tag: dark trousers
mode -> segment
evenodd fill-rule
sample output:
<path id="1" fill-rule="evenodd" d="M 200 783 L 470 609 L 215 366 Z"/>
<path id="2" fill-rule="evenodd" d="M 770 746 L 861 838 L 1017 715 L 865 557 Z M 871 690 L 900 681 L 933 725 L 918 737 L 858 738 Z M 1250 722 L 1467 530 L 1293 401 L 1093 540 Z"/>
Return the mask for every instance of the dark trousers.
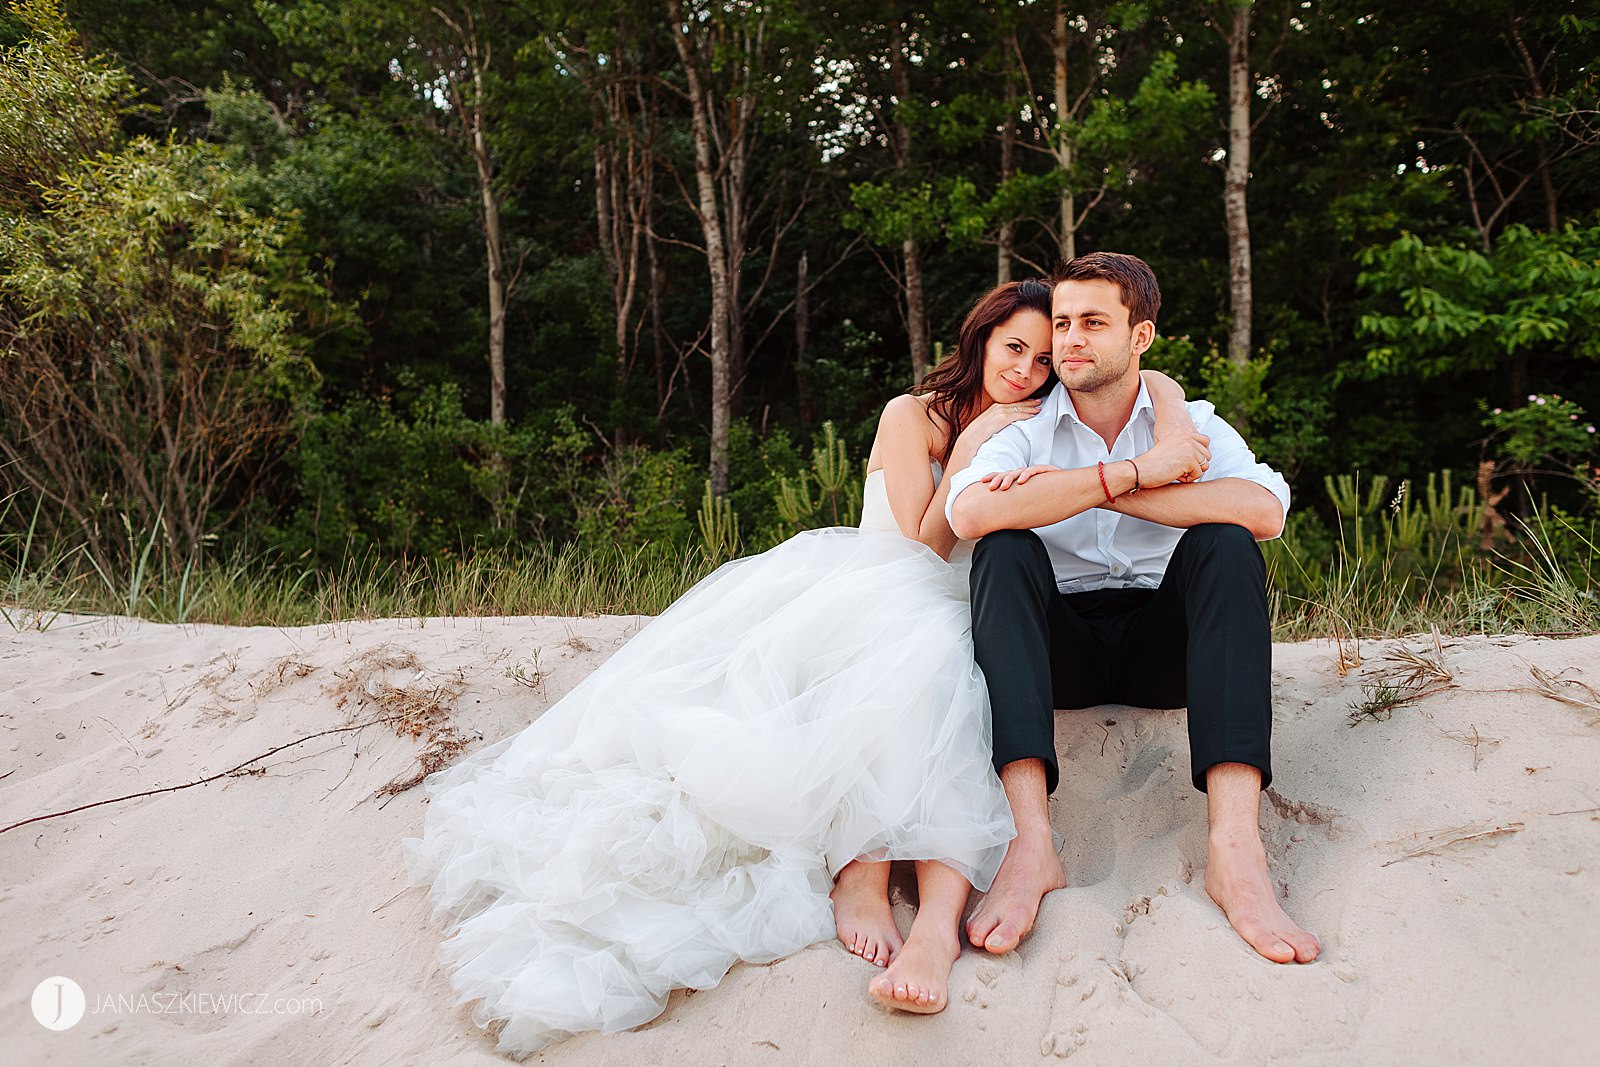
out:
<path id="1" fill-rule="evenodd" d="M 995 767 L 1034 756 L 1044 761 L 1050 793 L 1060 778 L 1054 739 L 1054 708 L 1081 709 L 1112 702 L 1147 708 L 1187 707 L 1192 779 L 1204 791 L 1206 770 L 1220 762 L 1238 762 L 1260 768 L 1263 788 L 1270 783 L 1271 667 L 1270 629 L 1263 557 L 1251 534 L 1239 525 L 1207 524 L 1188 529 L 1179 541 L 1158 589 L 1110 589 L 1061 595 L 1044 544 L 1032 530 L 1000 530 L 981 539 L 975 547 L 971 575 L 974 647 L 991 695 Z"/>

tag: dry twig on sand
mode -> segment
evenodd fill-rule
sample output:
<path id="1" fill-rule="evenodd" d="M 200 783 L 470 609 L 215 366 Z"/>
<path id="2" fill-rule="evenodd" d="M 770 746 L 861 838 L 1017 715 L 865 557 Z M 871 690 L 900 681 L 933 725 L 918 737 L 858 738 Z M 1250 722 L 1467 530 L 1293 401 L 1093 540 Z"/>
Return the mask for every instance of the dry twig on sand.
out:
<path id="1" fill-rule="evenodd" d="M 0 834 L 34 823 L 124 801 L 187 789 L 238 774 L 255 774 L 259 769 L 248 769 L 252 765 L 280 752 L 320 737 L 357 730 L 390 721 L 384 717 L 318 732 L 276 747 L 224 771 L 182 784 L 144 791 L 81 805 L 72 808 L 31 817 L 1 828 Z"/>
<path id="2" fill-rule="evenodd" d="M 1600 712 L 1600 693 L 1593 687 L 1579 680 L 1564 678 L 1546 671 L 1539 667 L 1530 665 L 1530 672 L 1536 685 L 1527 687 L 1527 691 L 1593 712 Z M 1581 690 L 1589 699 L 1583 699 L 1573 694 L 1572 689 Z"/>
<path id="3" fill-rule="evenodd" d="M 339 682 L 325 688 L 342 710 L 354 700 L 357 709 L 372 702 L 384 713 L 365 720 L 313 733 L 276 747 L 224 771 L 181 784 L 124 795 L 28 818 L 0 829 L 0 834 L 34 823 L 116 803 L 183 790 L 228 777 L 261 774 L 265 768 L 252 766 L 278 753 L 318 738 L 389 723 L 400 737 L 422 738 L 424 742 L 414 774 L 391 781 L 373 796 L 394 796 L 417 785 L 429 774 L 449 764 L 469 743 L 450 722 L 450 712 L 465 685 L 465 676 L 459 671 L 440 682 L 414 688 L 379 680 L 383 671 L 409 671 L 411 684 L 423 679 L 427 673 L 412 652 L 382 645 L 360 656 L 345 673 L 335 672 Z M 304 678 L 318 668 L 287 658 L 268 671 L 261 682 L 250 686 L 259 697 L 292 679 Z"/>
<path id="4" fill-rule="evenodd" d="M 1434 853 L 1456 844 L 1519 832 L 1524 828 L 1524 823 L 1520 821 L 1497 825 L 1470 825 L 1431 831 L 1423 831 L 1409 836 L 1416 843 L 1404 848 L 1404 855 L 1380 864 L 1385 867 L 1417 856 Z M 1404 838 L 1390 843 L 1400 845 Z"/>

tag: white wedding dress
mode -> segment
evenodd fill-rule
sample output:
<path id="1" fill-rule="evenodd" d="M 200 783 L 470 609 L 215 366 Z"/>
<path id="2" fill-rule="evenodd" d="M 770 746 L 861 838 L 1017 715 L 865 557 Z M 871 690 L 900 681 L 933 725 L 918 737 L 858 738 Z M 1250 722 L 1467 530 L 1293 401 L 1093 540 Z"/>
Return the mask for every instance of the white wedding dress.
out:
<path id="1" fill-rule="evenodd" d="M 499 1050 L 521 1055 L 579 1031 L 629 1029 L 659 1015 L 673 987 L 709 988 L 737 961 L 768 962 L 834 935 L 830 879 L 852 858 L 941 859 L 988 889 L 1015 828 L 992 764 L 987 690 L 972 657 L 965 542 L 952 565 L 898 533 L 879 471 L 867 478 L 861 526 L 805 532 L 761 555 L 731 562 L 705 578 L 528 728 L 430 777 L 424 836 L 404 842 L 412 884 L 432 884 L 431 899 L 455 931 L 440 949 L 460 1001 L 477 1000 L 475 1022 L 500 1028 Z"/>

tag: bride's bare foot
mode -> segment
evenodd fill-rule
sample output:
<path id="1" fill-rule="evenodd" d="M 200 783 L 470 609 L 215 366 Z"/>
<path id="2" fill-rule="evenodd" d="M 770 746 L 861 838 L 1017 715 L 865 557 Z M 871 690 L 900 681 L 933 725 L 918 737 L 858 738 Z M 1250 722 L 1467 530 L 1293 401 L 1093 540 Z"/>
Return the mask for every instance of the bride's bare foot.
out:
<path id="1" fill-rule="evenodd" d="M 1310 962 L 1321 952 L 1317 938 L 1299 926 L 1283 911 L 1274 892 L 1264 851 L 1260 841 L 1244 834 L 1214 834 L 1209 841 L 1209 859 L 1205 879 L 1206 891 L 1222 910 L 1235 931 L 1262 956 L 1277 963 Z"/>
<path id="2" fill-rule="evenodd" d="M 868 993 L 882 1005 L 893 1009 L 922 1014 L 932 1014 L 942 1011 L 948 1003 L 948 981 L 951 967 L 960 954 L 960 943 L 953 930 L 943 935 L 920 932 L 914 928 L 910 939 L 906 941 L 887 970 L 869 981 Z"/>
<path id="3" fill-rule="evenodd" d="M 903 941 L 894 920 L 888 897 L 889 864 L 885 862 L 852 861 L 843 868 L 830 895 L 834 906 L 837 936 L 847 950 L 880 967 L 888 967 L 902 949 Z"/>
<path id="4" fill-rule="evenodd" d="M 993 884 L 965 926 L 971 944 L 999 955 L 1012 951 L 1033 928 L 1043 896 L 1049 892 L 1066 887 L 1065 871 L 1053 847 L 1052 839 L 1047 832 L 1043 835 L 1020 836 L 1013 840 Z"/>

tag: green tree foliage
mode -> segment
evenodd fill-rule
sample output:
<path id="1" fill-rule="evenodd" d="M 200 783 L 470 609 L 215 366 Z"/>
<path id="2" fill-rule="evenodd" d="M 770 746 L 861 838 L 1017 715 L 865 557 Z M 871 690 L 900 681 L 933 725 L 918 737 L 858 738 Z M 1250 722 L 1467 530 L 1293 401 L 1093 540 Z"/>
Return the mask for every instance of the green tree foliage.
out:
<path id="1" fill-rule="evenodd" d="M 1430 471 L 1470 472 L 1483 454 L 1510 475 L 1530 394 L 1600 411 L 1596 304 L 1600 250 L 1600 25 L 1577 5 L 1499 1 L 1257 3 L 1251 65 L 1250 241 L 1254 327 L 1248 366 L 1228 367 L 1229 251 L 1222 201 L 1227 139 L 1218 99 L 1228 59 L 1211 4 L 1143 2 L 1064 7 L 1067 104 L 1055 102 L 1055 3 L 748 3 L 729 8 L 728 27 L 763 27 L 760 41 L 723 33 L 704 70 L 718 79 L 716 197 L 727 210 L 729 414 L 712 413 L 711 308 L 688 82 L 663 5 L 645 0 L 31 0 L 0 4 L 1 379 L 36 387 L 0 412 L 4 491 L 42 493 L 60 536 L 110 557 L 151 530 L 192 526 L 171 548 L 270 546 L 332 566 L 349 550 L 398 557 L 564 541 L 693 545 L 713 421 L 727 426 L 728 503 L 748 551 L 792 532 L 776 501 L 814 483 L 839 446 L 866 456 L 882 403 L 911 385 L 909 354 L 951 349 L 966 309 L 998 276 L 1035 274 L 1057 256 L 1067 207 L 1077 248 L 1130 250 L 1151 261 L 1164 285 L 1159 341 L 1148 357 L 1248 427 L 1256 452 L 1293 476 L 1307 544 L 1340 521 L 1323 481 L 1360 468 L 1421 485 Z M 505 427 L 489 429 L 491 316 L 483 182 L 462 105 L 482 106 L 510 290 L 504 305 Z M 216 455 L 173 464 L 160 427 L 175 395 L 212 398 L 184 413 L 212 412 Z M 462 39 L 449 25 L 475 27 L 482 86 L 463 96 Z M 1566 477 L 1537 484 L 1570 513 L 1595 504 Z M 116 435 L 86 421 L 121 397 Z M 0 507 L 1 537 L 32 507 Z M 1563 471 L 1591 461 L 1576 445 L 1560 455 Z"/>
<path id="2" fill-rule="evenodd" d="M 1367 372 L 1427 379 L 1496 370 L 1530 358 L 1600 360 L 1600 220 L 1581 226 L 1570 223 L 1556 233 L 1540 232 L 1517 223 L 1504 232 L 1492 252 L 1445 243 L 1428 243 L 1411 234 L 1361 252 L 1359 284 L 1386 308 L 1362 316 L 1361 333 L 1377 343 L 1367 350 Z"/>
<path id="3" fill-rule="evenodd" d="M 99 565 L 114 566 L 145 533 L 158 540 L 169 564 L 190 564 L 248 503 L 269 457 L 294 431 L 298 411 L 316 381 L 296 311 L 314 299 L 316 281 L 295 249 L 293 221 L 263 217 L 246 208 L 223 153 L 209 145 L 120 139 L 123 85 L 103 60 L 82 56 L 51 3 L 18 5 L 31 37 L 0 56 L 0 70 L 26 70 L 40 83 L 32 92 L 0 95 L 0 129 L 35 130 L 60 155 L 61 166 L 32 180 L 33 198 L 11 197 L 0 210 L 0 415 L 7 429 L 0 437 L 0 493 L 44 500 L 44 532 L 86 544 Z M 97 139 L 90 155 L 73 139 L 87 130 Z"/>
<path id="4" fill-rule="evenodd" d="M 4 46 L 0 73 L 0 151 L 0 202 L 11 208 L 36 207 L 45 192 L 61 174 L 103 150 L 118 138 L 124 116 L 132 109 L 135 90 L 133 79 L 110 58 L 83 54 L 76 35 L 55 0 L 30 0 L 5 13 L 17 40 Z"/>

